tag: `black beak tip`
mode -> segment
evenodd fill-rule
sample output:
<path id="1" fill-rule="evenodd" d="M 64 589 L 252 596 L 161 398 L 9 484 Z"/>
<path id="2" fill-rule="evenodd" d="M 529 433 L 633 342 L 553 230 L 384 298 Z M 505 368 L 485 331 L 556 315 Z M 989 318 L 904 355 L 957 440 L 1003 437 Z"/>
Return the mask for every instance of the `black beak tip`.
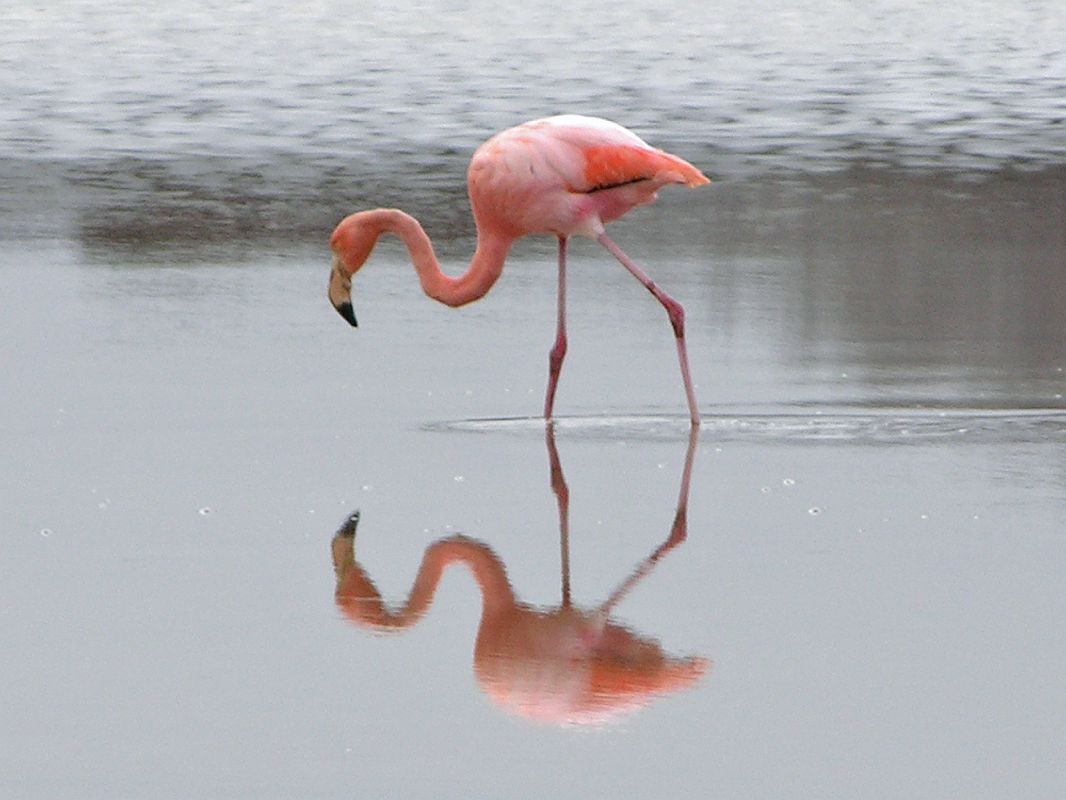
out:
<path id="1" fill-rule="evenodd" d="M 344 302 L 337 306 L 336 309 L 341 316 L 353 327 L 358 327 L 357 319 L 356 319 L 352 305 L 350 302 Z"/>
<path id="2" fill-rule="evenodd" d="M 360 511 L 356 510 L 346 518 L 334 536 L 346 538 L 354 538 L 356 534 L 356 530 L 360 519 Z"/>

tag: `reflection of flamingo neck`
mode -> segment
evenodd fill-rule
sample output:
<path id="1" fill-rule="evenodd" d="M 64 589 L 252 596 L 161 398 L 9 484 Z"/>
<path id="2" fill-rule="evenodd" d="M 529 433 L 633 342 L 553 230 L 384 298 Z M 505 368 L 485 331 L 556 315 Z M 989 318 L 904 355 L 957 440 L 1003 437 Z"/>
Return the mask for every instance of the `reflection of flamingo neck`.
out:
<path id="1" fill-rule="evenodd" d="M 486 545 L 459 535 L 436 542 L 427 548 L 407 600 L 395 611 L 387 608 L 376 586 L 355 559 L 353 546 L 353 538 L 335 540 L 335 549 L 340 542 L 341 551 L 335 550 L 335 565 L 337 573 L 336 603 L 344 615 L 355 624 L 382 631 L 403 630 L 416 624 L 430 607 L 445 567 L 454 562 L 461 562 L 471 570 L 482 596 L 482 621 L 514 608 L 515 600 L 502 563 Z"/>

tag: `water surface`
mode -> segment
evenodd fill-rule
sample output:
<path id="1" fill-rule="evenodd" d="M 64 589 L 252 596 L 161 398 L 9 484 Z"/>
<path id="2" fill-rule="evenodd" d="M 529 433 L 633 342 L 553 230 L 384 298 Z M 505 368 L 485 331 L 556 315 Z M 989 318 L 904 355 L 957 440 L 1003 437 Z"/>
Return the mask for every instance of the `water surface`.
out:
<path id="1" fill-rule="evenodd" d="M 0 610 L 0 794 L 6 797 L 435 797 L 1057 798 L 1066 793 L 1062 617 L 1066 356 L 1065 25 L 1058 2 L 965 3 L 947 12 L 915 3 L 674 5 L 670 10 L 547 3 L 521 9 L 440 1 L 408 13 L 383 4 L 195 4 L 156 11 L 67 1 L 47 7 L 15 2 L 0 12 L 0 362 L 0 481 L 5 513 Z M 552 444 L 538 420 L 554 326 L 554 242 L 523 240 L 490 297 L 456 312 L 425 300 L 398 244 L 383 242 L 354 287 L 361 327 L 353 332 L 327 306 L 325 237 L 340 214 L 368 205 L 401 203 L 422 218 L 454 273 L 473 249 L 462 178 L 470 151 L 495 128 L 562 109 L 605 114 L 691 159 L 717 180 L 701 192 L 675 191 L 616 225 L 613 237 L 686 307 L 691 360 L 705 425 L 691 450 L 670 329 L 660 307 L 592 242 L 573 244 L 569 341 Z M 439 551 L 465 556 L 443 570 L 432 603 L 388 636 L 356 623 L 401 614 L 423 561 Z M 528 637 L 485 626 L 479 574 L 512 603 Z M 374 588 L 338 592 L 337 562 L 358 567 Z M 359 512 L 350 565 L 336 535 Z"/>

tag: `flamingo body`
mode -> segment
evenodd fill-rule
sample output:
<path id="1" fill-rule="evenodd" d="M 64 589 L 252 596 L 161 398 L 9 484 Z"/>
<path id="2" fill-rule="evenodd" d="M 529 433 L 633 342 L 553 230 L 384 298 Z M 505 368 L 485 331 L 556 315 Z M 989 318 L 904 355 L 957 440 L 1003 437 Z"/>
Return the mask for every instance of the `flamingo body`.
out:
<path id="1" fill-rule="evenodd" d="M 525 123 L 492 136 L 474 153 L 468 173 L 468 189 L 479 232 L 483 225 L 503 236 L 516 238 L 533 233 L 550 233 L 558 236 L 585 235 L 594 238 L 603 232 L 605 224 L 618 218 L 636 206 L 653 202 L 660 187 L 673 182 L 694 187 L 709 182 L 696 168 L 679 158 L 651 147 L 628 129 L 607 120 L 576 115 L 561 115 Z"/>
<path id="2" fill-rule="evenodd" d="M 565 272 L 567 239 L 574 234 L 594 238 L 602 244 L 664 305 L 673 326 L 692 425 L 698 425 L 699 417 L 687 362 L 683 330 L 683 308 L 652 282 L 606 235 L 604 226 L 635 207 L 655 201 L 658 190 L 669 183 L 695 187 L 710 182 L 699 170 L 681 158 L 652 147 L 624 127 L 604 119 L 575 115 L 560 115 L 527 122 L 494 135 L 475 151 L 467 175 L 468 191 L 477 228 L 477 247 L 467 271 L 453 277 L 442 272 L 428 236 L 414 217 L 395 209 L 378 209 L 355 213 L 343 219 L 333 232 L 330 242 L 334 257 L 328 292 L 333 306 L 354 327 L 356 320 L 351 302 L 351 278 L 366 261 L 380 235 L 393 232 L 405 242 L 425 294 L 449 306 L 460 306 L 485 296 L 500 275 L 512 242 L 528 234 L 553 234 L 559 239 L 559 288 L 557 338 L 549 358 L 549 381 L 543 416 L 550 420 L 556 387 L 566 347 L 565 320 Z"/>

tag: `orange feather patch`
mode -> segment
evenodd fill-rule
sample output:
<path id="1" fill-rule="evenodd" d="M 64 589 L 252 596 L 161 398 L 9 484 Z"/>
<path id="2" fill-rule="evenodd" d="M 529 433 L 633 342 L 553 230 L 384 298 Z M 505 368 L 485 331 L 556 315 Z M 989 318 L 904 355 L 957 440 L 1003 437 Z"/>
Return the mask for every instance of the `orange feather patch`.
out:
<path id="1" fill-rule="evenodd" d="M 659 150 L 626 145 L 603 145 L 590 148 L 584 151 L 586 163 L 584 176 L 589 185 L 587 192 L 654 178 L 664 172 L 673 172 L 676 176 L 671 180 L 691 186 L 698 186 L 709 181 L 699 170 L 681 159 Z"/>

